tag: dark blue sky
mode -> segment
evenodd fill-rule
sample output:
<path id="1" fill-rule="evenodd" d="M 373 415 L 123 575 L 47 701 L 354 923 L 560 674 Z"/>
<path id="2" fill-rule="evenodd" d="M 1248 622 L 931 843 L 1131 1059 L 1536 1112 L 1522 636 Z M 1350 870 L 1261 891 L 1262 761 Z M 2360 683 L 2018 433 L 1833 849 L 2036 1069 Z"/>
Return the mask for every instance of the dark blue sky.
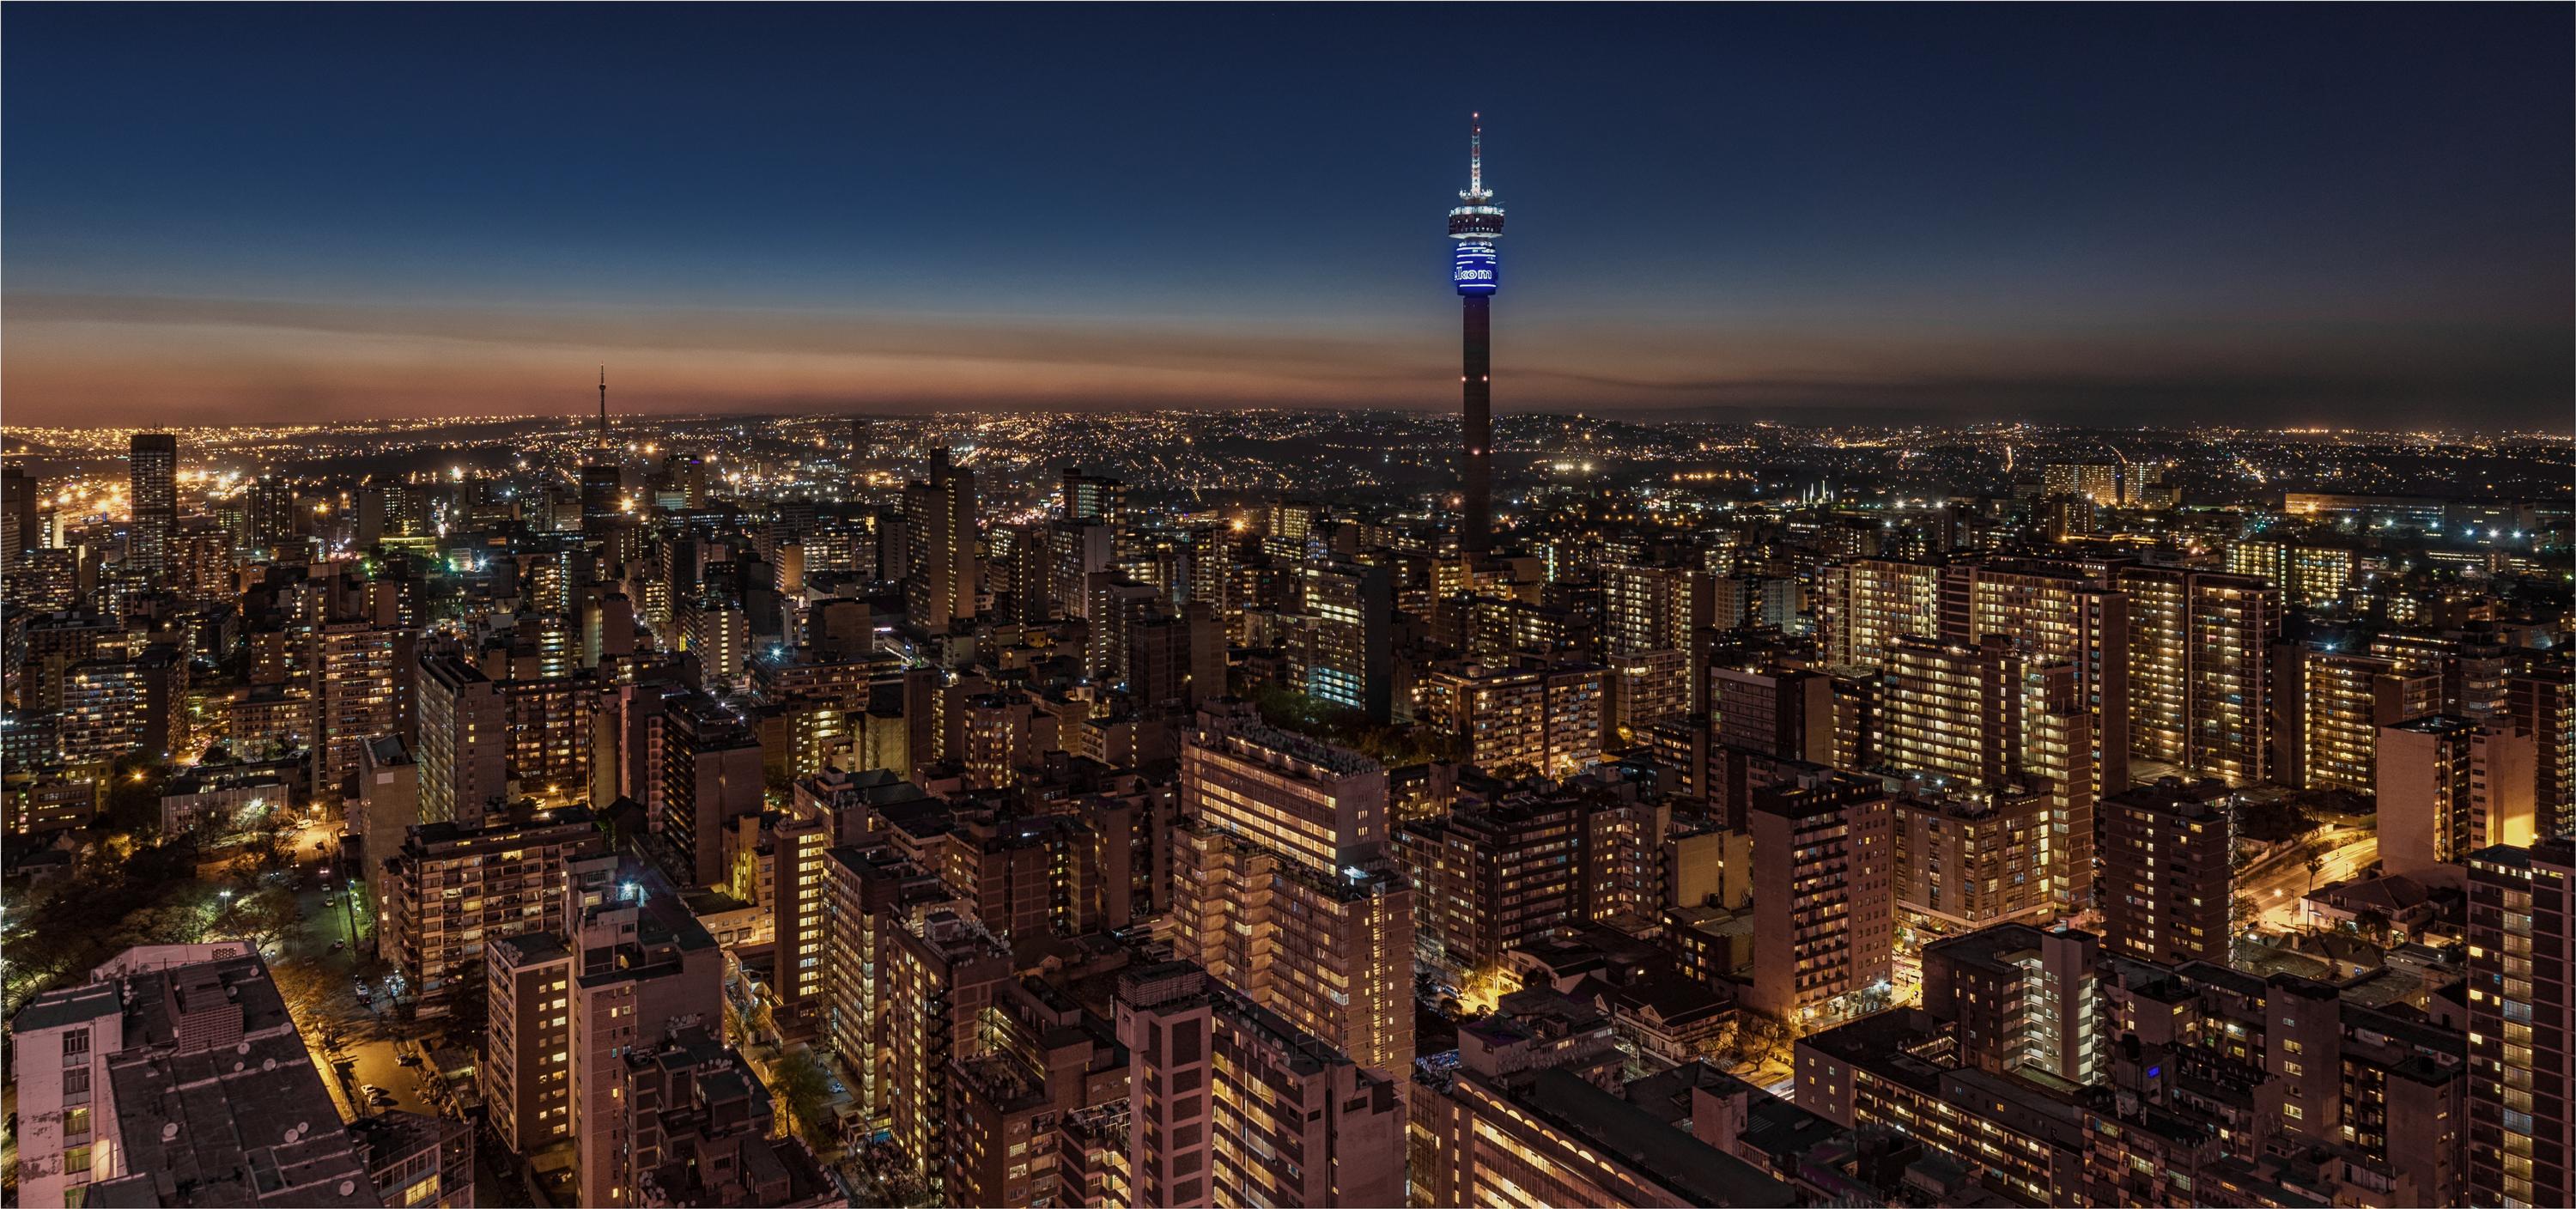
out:
<path id="1" fill-rule="evenodd" d="M 1487 112 L 1490 179 L 1511 214 L 1497 318 L 1497 406 L 1738 407 L 1769 415 L 1828 405 L 2136 421 L 2191 415 L 2364 422 L 2425 416 L 2566 426 L 2572 401 L 2572 11 L 2566 6 L 1759 7 L 697 7 L 12 6 L 5 23 L 6 388 L 14 421 L 572 409 L 589 366 L 608 360 L 625 404 L 659 409 L 1263 402 L 1454 406 L 1456 301 L 1446 288 L 1441 216 L 1463 184 L 1466 112 Z"/>

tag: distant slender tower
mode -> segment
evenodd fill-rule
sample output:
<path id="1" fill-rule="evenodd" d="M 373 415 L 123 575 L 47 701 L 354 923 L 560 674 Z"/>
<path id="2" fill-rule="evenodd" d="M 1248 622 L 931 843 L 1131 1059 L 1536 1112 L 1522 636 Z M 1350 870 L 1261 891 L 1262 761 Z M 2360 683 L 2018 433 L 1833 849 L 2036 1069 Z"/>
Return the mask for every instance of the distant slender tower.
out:
<path id="1" fill-rule="evenodd" d="M 1490 303 L 1498 282 L 1497 242 L 1503 231 L 1504 212 L 1484 185 L 1481 172 L 1481 115 L 1471 116 L 1471 186 L 1459 195 L 1463 203 L 1449 212 L 1448 229 L 1453 242 L 1453 283 L 1462 300 L 1464 310 L 1462 512 L 1461 547 L 1468 554 L 1481 554 L 1490 551 L 1492 428 L 1490 406 Z"/>
<path id="2" fill-rule="evenodd" d="M 622 469 L 609 437 L 604 364 L 600 369 L 597 446 L 591 453 L 589 462 L 580 468 L 579 481 L 583 533 L 595 536 L 606 534 L 624 523 Z"/>

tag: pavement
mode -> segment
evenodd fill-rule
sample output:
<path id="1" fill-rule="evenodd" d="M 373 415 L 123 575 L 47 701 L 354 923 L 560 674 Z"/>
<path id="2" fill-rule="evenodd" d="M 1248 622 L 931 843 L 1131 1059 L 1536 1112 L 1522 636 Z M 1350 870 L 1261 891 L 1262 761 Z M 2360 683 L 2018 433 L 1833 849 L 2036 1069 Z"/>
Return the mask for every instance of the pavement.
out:
<path id="1" fill-rule="evenodd" d="M 2301 928 L 2300 902 L 2311 890 L 2353 879 L 2379 859 L 2376 830 L 2349 828 L 2332 828 L 2312 838 L 2334 845 L 2325 853 L 2323 866 L 2312 876 L 2303 861 L 2290 854 L 2243 872 L 2237 880 L 2236 892 L 2253 896 L 2261 913 L 2260 927 L 2268 931 L 2291 931 Z"/>
<path id="2" fill-rule="evenodd" d="M 438 1028 L 404 1021 L 384 980 L 387 965 L 373 956 L 372 920 L 365 918 L 365 904 L 349 893 L 349 872 L 340 861 L 338 824 L 327 820 L 304 822 L 291 837 L 299 921 L 274 963 L 282 982 L 302 989 L 290 999 L 318 1066 L 333 1073 L 326 1081 L 340 1111 L 350 1118 L 395 1109 L 435 1116 L 448 1115 L 431 1092 L 438 1080 L 424 1043 L 433 1039 Z M 478 1128 L 474 1180 L 477 1204 L 546 1206 L 550 1203 L 532 1170 L 486 1129 Z M 371 1101 L 362 1091 L 368 1084 L 386 1089 L 392 1096 L 389 1105 Z M 361 974 L 370 980 L 371 997 L 361 1002 L 354 989 Z M 560 1195 L 551 1204 L 570 1203 Z"/>
<path id="3" fill-rule="evenodd" d="M 393 1093 L 392 1108 L 435 1115 L 440 1111 L 424 1091 L 434 1077 L 426 1064 L 406 1065 L 400 1060 L 406 1049 L 419 1054 L 377 976 L 371 1001 L 361 1003 L 354 991 L 359 970 L 382 963 L 361 961 L 361 949 L 370 943 L 360 931 L 362 904 L 353 903 L 337 867 L 337 827 L 323 822 L 299 828 L 294 837 L 299 920 L 273 964 L 283 984 L 291 987 L 297 1020 L 322 1067 L 334 1072 L 332 1091 L 345 1114 L 370 1115 L 382 1110 L 366 1099 L 361 1088 L 372 1084 Z M 325 1043 L 336 1036 L 337 1047 Z"/>

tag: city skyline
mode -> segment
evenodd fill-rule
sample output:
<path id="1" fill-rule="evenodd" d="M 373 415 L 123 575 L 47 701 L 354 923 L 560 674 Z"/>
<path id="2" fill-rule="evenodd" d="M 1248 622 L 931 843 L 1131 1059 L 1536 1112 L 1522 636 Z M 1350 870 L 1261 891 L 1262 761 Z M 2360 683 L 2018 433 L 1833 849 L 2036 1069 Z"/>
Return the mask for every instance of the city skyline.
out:
<path id="1" fill-rule="evenodd" d="M 2183 27 L 2147 13 L 1889 12 L 1862 29 L 1829 9 L 1506 13 L 1471 47 L 1443 35 L 1434 10 L 1379 10 L 1355 28 L 1292 12 L 1030 13 L 975 35 L 921 9 L 732 13 L 721 46 L 691 44 L 689 10 L 646 10 L 607 28 L 559 9 L 500 13 L 468 30 L 426 13 L 151 10 L 151 21 L 73 10 L 16 13 L 8 57 L 10 414 L 13 423 L 172 423 L 581 411 L 574 375 L 608 361 L 635 413 L 1267 406 L 1447 408 L 1436 237 L 1422 213 L 1454 194 L 1465 113 L 1486 112 L 1498 186 L 1521 212 L 1495 408 L 1780 419 L 1811 413 L 2116 423 L 2127 417 L 2398 425 L 2425 412 L 2492 427 L 2562 424 L 2571 397 L 2565 12 L 2538 8 L 2430 16 L 2418 10 L 2216 11 Z"/>
<path id="2" fill-rule="evenodd" d="M 0 1201 L 20 1206 L 1078 1209 L 2576 1205 L 2576 601 L 2576 8 L 2355 6 L 1387 7 L 37 6 L 7 5 L 0 541 Z"/>

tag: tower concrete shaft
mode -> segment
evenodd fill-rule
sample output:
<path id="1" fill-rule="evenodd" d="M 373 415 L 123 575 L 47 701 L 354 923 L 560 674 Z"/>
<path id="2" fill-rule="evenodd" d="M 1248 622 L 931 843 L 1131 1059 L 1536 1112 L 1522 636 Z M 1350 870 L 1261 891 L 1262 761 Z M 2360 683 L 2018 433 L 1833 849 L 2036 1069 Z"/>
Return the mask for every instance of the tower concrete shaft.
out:
<path id="1" fill-rule="evenodd" d="M 1490 490 L 1492 435 L 1490 392 L 1490 341 L 1491 295 L 1475 294 L 1463 296 L 1463 457 L 1461 466 L 1462 512 L 1461 546 L 1464 551 L 1481 554 L 1490 551 L 1492 508 Z"/>

